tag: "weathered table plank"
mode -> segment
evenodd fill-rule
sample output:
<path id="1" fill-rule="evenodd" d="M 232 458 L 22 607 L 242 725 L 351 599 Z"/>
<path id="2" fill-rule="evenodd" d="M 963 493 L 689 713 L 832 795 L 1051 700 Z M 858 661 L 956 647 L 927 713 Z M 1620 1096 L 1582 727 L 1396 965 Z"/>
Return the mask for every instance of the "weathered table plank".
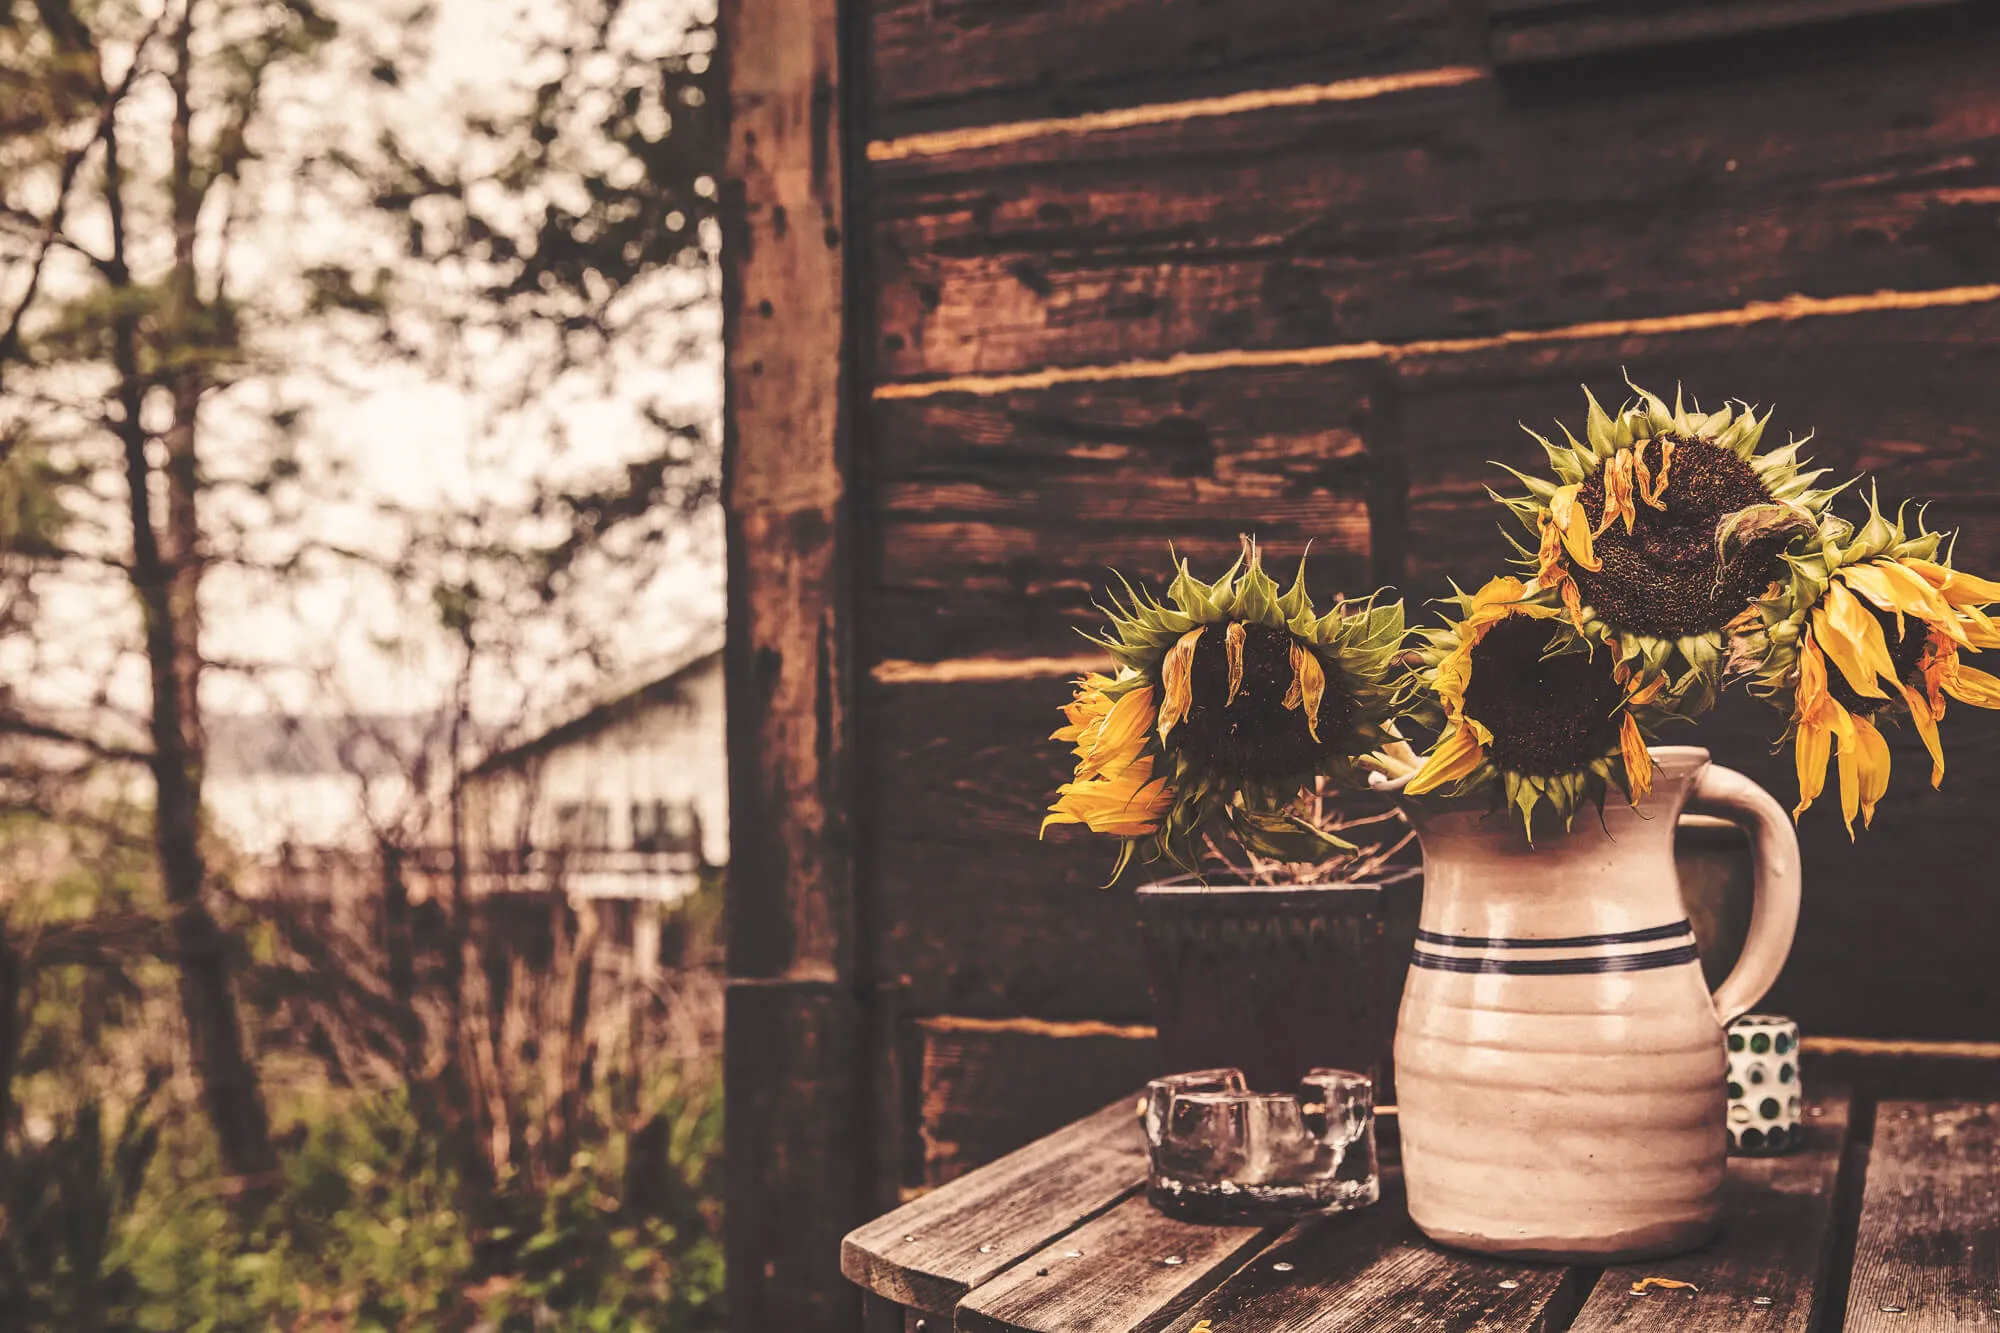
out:
<path id="1" fill-rule="evenodd" d="M 842 1243 L 841 1270 L 851 1281 L 894 1302 L 947 1317 L 964 1294 L 1140 1189 L 1146 1172 L 1145 1142 L 1137 1117 L 1135 1094 L 850 1233 Z"/>
<path id="2" fill-rule="evenodd" d="M 1826 1287 L 1825 1279 L 1834 1236 L 1836 1187 L 1849 1128 L 1849 1096 L 1835 1091 L 1816 1100 L 1808 1117 L 1806 1145 L 1797 1154 L 1769 1158 L 1738 1157 L 1730 1159 L 1725 1228 L 1715 1242 L 1688 1255 L 1607 1269 L 1572 1326 L 1571 1333 L 1597 1333 L 1618 1327 L 1689 1333 L 1743 1329 L 1763 1333 L 1809 1333 Z M 1695 1290 L 1654 1288 L 1645 1295 L 1632 1295 L 1632 1283 L 1650 1275 L 1694 1284 Z"/>
<path id="3" fill-rule="evenodd" d="M 1845 1328 L 1848 1333 L 1931 1333 L 1936 1330 L 2000 1328 L 2000 1104 L 1946 1101 L 1887 1101 L 1879 1105 L 1862 1207 Z"/>
<path id="4" fill-rule="evenodd" d="M 1205 1226 L 1172 1219 L 1153 1209 L 1143 1196 L 1135 1196 L 974 1290 L 958 1307 L 958 1330 L 1026 1330 L 1030 1333 L 1126 1333 L 1152 1327 L 1214 1286 L 1283 1232 L 1281 1227 Z"/>
<path id="5" fill-rule="evenodd" d="M 1584 1294 L 1572 1270 L 1556 1266 L 1488 1260 L 1442 1251 L 1425 1240 L 1408 1219 L 1401 1191 L 1386 1189 L 1383 1202 L 1370 1209 L 1303 1225 L 1163 1328 L 1163 1333 L 1189 1333 L 1206 1323 L 1203 1333 L 1253 1330 L 1257 1333 L 1332 1333 L 1336 1330 L 1407 1329 L 1443 1330 L 1561 1328 Z"/>

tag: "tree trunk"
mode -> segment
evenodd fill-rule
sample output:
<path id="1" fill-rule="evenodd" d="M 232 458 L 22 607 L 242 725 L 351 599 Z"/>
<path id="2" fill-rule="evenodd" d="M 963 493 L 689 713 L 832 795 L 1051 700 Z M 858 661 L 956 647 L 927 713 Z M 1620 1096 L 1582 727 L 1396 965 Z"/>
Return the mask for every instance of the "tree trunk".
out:
<path id="1" fill-rule="evenodd" d="M 256 1072 L 247 1056 L 234 994 L 227 940 L 204 901 L 205 867 L 199 836 L 203 746 L 196 695 L 200 663 L 196 606 L 201 574 L 195 444 L 202 371 L 191 347 L 182 345 L 167 387 L 172 399 L 172 420 L 167 440 L 168 540 L 164 548 L 154 519 L 143 409 L 147 387 L 139 356 L 137 317 L 122 312 L 115 321 L 112 343 L 121 416 L 115 427 L 123 447 L 133 548 L 131 580 L 141 606 L 152 697 L 149 724 L 155 785 L 155 840 L 163 888 L 171 907 L 182 1003 L 192 1054 L 225 1167 L 244 1182 L 237 1197 L 255 1199 L 277 1166 Z M 173 175 L 172 183 L 176 246 L 167 337 L 186 344 L 198 326 L 193 248 L 201 195 L 195 183 L 189 134 L 192 111 L 189 94 L 190 26 L 185 17 L 175 33 Z M 116 133 L 107 130 L 107 201 L 114 253 L 108 271 L 113 287 L 130 289 Z"/>
<path id="2" fill-rule="evenodd" d="M 21 1037 L 19 1017 L 22 972 L 20 956 L 8 931 L 4 914 L 0 914 L 0 1154 L 4 1151 L 13 1120 L 12 1081 L 17 1063 Z"/>

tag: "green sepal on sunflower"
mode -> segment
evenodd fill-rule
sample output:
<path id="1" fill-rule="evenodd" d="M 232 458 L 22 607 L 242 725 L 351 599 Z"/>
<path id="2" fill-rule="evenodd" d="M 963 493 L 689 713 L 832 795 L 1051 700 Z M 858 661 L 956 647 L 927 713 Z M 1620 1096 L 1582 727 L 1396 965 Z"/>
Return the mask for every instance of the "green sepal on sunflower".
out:
<path id="1" fill-rule="evenodd" d="M 1601 810 L 1612 786 L 1634 805 L 1651 790 L 1652 768 L 1647 746 L 1667 720 L 1679 715 L 1660 675 L 1644 682 L 1586 639 L 1530 584 L 1500 575 L 1472 594 L 1454 587 L 1455 597 L 1444 600 L 1458 612 L 1443 627 L 1418 630 L 1414 663 L 1398 682 L 1398 699 L 1414 721 L 1439 733 L 1422 765 L 1403 788 L 1405 794 L 1467 798 L 1486 792 L 1494 807 L 1517 814 L 1530 841 L 1535 837 L 1538 811 L 1567 831 L 1586 800 Z"/>
<path id="2" fill-rule="evenodd" d="M 1527 487 L 1525 495 L 1492 494 L 1525 525 L 1533 544 L 1512 540 L 1546 605 L 1559 606 L 1579 635 L 1612 648 L 1619 667 L 1644 683 L 1660 678 L 1691 714 L 1712 706 L 1726 660 L 1730 624 L 1779 576 L 1784 551 L 1812 534 L 1839 487 L 1817 487 L 1824 470 L 1806 470 L 1799 440 L 1766 452 L 1758 452 L 1770 415 L 1739 401 L 1708 414 L 1633 386 L 1637 399 L 1608 414 L 1586 387 L 1586 435 L 1581 441 L 1562 425 L 1563 444 L 1528 429 L 1548 457 L 1554 480 L 1506 469 Z"/>
<path id="3" fill-rule="evenodd" d="M 1890 752 L 1878 726 L 1887 717 L 1910 719 L 1932 757 L 1932 786 L 1940 786 L 1946 769 L 1939 728 L 1949 699 L 1988 709 L 2000 708 L 2000 678 L 1966 664 L 1961 656 L 2000 646 L 2000 626 L 1985 609 L 2000 599 L 2000 585 L 1953 568 L 1945 534 L 1926 528 L 1920 508 L 1912 518 L 1906 505 L 1891 520 L 1871 494 L 1866 521 L 1858 528 L 1829 512 L 1806 549 L 1785 556 L 1790 577 L 1776 581 L 1734 626 L 1730 668 L 1756 694 L 1788 716 L 1783 739 L 1793 742 L 1800 792 L 1795 817 L 1822 793 L 1829 760 L 1837 760 L 1843 818 L 1851 837 L 1857 813 L 1868 826 L 1890 777 Z"/>
<path id="4" fill-rule="evenodd" d="M 1220 825 L 1255 854 L 1291 861 L 1315 860 L 1351 846 L 1289 812 L 1306 784 L 1322 774 L 1344 785 L 1362 786 L 1368 755 L 1394 740 L 1391 672 L 1405 632 L 1401 602 L 1341 602 L 1321 614 L 1306 591 L 1304 557 L 1291 587 L 1284 589 L 1262 569 L 1260 548 L 1247 537 L 1240 557 L 1216 580 L 1203 583 L 1181 559 L 1163 601 L 1118 576 L 1124 595 L 1109 597 L 1107 633 L 1085 636 L 1106 649 L 1118 667 L 1115 677 L 1085 677 L 1066 711 L 1072 724 L 1055 735 L 1078 744 L 1078 778 L 1062 787 L 1045 823 L 1078 823 L 1125 839 L 1114 880 L 1136 855 L 1195 871 L 1205 830 Z"/>

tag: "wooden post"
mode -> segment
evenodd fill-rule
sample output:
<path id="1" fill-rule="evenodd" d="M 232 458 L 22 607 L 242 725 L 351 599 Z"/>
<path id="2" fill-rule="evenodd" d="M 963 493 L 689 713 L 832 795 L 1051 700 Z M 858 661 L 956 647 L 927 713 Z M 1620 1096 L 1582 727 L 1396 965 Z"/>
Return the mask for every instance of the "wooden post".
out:
<path id="1" fill-rule="evenodd" d="M 731 107 L 723 253 L 726 352 L 725 467 L 729 615 L 726 655 L 732 854 L 726 920 L 730 981 L 726 1014 L 728 1297 L 734 1330 L 859 1330 L 861 1301 L 839 1274 L 839 1239 L 861 1220 L 866 1116 L 862 1113 L 864 1032 L 855 961 L 849 734 L 852 694 L 846 497 L 851 357 L 845 167 L 847 143 L 839 0 L 723 0 L 719 16 Z"/>

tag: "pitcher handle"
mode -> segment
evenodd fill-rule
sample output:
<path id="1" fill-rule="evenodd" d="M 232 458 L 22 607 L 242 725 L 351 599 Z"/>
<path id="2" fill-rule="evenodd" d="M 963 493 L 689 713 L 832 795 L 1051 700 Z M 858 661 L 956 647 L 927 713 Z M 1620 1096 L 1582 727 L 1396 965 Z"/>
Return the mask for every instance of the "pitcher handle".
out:
<path id="1" fill-rule="evenodd" d="M 1712 998 L 1719 1022 L 1725 1026 L 1757 1004 L 1780 975 L 1792 945 L 1800 909 L 1801 891 L 1800 851 L 1793 823 L 1776 801 L 1759 785 L 1739 772 L 1712 763 L 1698 775 L 1689 803 L 1689 809 L 1722 817 L 1745 828 L 1753 843 L 1754 881 L 1752 914 L 1744 947 L 1734 967 Z"/>

